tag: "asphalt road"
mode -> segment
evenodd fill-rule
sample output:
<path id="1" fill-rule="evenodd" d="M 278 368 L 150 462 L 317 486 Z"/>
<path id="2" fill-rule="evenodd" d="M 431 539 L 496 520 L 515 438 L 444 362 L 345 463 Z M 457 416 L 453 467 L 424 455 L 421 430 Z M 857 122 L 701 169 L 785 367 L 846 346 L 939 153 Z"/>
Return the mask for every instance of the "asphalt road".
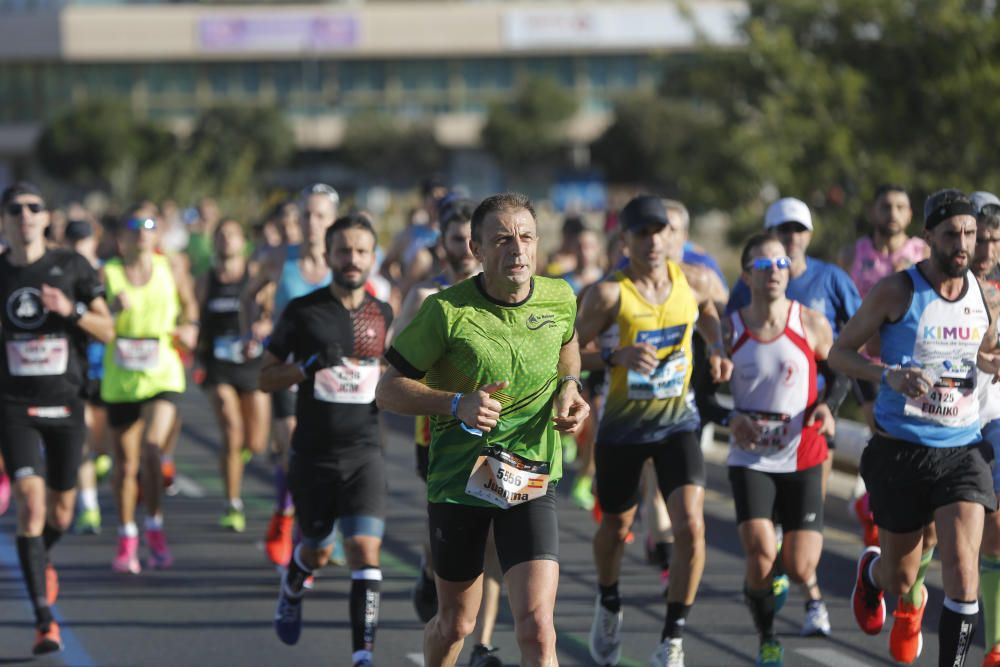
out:
<path id="1" fill-rule="evenodd" d="M 133 576 L 113 574 L 108 566 L 115 550 L 113 506 L 106 487 L 100 492 L 106 530 L 99 536 L 67 536 L 55 547 L 54 558 L 62 583 L 56 611 L 66 648 L 60 655 L 32 659 L 33 624 L 16 559 L 13 509 L 0 519 L 0 666 L 25 664 L 118 667 L 221 665 L 350 665 L 350 630 L 347 614 L 348 573 L 341 567 L 324 570 L 305 602 L 303 635 L 297 647 L 286 647 L 277 640 L 271 626 L 279 576 L 264 556 L 261 543 L 271 506 L 269 466 L 264 458 L 250 463 L 244 492 L 249 519 L 246 534 L 224 533 L 217 525 L 222 506 L 216 459 L 218 435 L 203 395 L 192 389 L 181 406 L 185 421 L 177 459 L 182 492 L 166 501 L 166 530 L 177 562 L 172 569 Z M 754 664 L 758 641 L 740 595 L 743 565 L 724 468 L 711 463 L 706 508 L 708 548 L 707 567 L 697 602 L 689 618 L 685 645 L 688 666 L 724 667 Z M 398 667 L 421 665 L 421 629 L 408 596 L 417 570 L 424 525 L 424 492 L 413 471 L 413 446 L 403 420 L 393 419 L 387 446 L 390 500 L 383 560 L 384 576 L 380 625 L 375 656 L 379 665 Z M 855 523 L 848 515 L 846 501 L 832 492 L 828 501 L 826 543 L 819 576 L 831 614 L 834 635 L 827 639 L 798 637 L 804 613 L 802 595 L 795 589 L 777 621 L 788 665 L 843 667 L 893 664 L 888 654 L 888 627 L 880 637 L 868 637 L 856 629 L 849 606 L 856 557 L 862 548 Z M 560 507 L 562 570 L 556 614 L 561 666 L 591 665 L 587 645 L 595 591 L 590 542 L 595 526 L 590 516 L 563 498 Z M 625 667 L 646 665 L 657 643 L 665 609 L 656 572 L 645 564 L 639 539 L 627 551 L 620 587 L 625 600 Z M 938 614 L 942 599 L 939 566 L 933 565 L 929 579 L 930 601 L 925 621 L 925 651 L 917 664 L 936 665 Z M 504 605 L 494 639 L 508 665 L 518 664 L 509 612 Z M 983 650 L 976 646 L 967 664 L 980 665 Z M 840 495 L 851 483 L 846 477 L 833 486 Z"/>

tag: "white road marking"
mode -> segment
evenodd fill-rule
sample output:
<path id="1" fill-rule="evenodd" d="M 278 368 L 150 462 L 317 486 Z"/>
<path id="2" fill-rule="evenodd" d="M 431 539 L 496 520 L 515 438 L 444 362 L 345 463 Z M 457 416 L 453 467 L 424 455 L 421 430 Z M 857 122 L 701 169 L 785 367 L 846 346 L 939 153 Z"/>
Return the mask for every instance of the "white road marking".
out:
<path id="1" fill-rule="evenodd" d="M 206 494 L 205 489 L 191 479 L 181 474 L 177 474 L 174 481 L 174 485 L 179 495 L 192 498 L 203 498 Z"/>
<path id="2" fill-rule="evenodd" d="M 418 653 L 409 653 L 406 657 L 413 663 L 419 667 L 424 667 L 424 658 L 422 654 Z"/>
<path id="3" fill-rule="evenodd" d="M 795 652 L 820 664 L 830 667 L 869 667 L 867 663 L 862 662 L 852 658 L 836 650 L 828 648 L 798 648 Z"/>

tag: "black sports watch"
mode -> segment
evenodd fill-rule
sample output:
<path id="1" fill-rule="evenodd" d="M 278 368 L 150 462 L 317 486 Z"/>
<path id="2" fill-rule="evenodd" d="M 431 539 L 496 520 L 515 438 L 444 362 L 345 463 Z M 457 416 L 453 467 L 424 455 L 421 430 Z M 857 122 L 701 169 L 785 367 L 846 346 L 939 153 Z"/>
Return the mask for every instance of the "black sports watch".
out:
<path id="1" fill-rule="evenodd" d="M 81 320 L 83 316 L 88 310 L 88 306 L 81 302 L 76 302 L 71 313 L 67 318 L 69 322 L 75 325 Z"/>

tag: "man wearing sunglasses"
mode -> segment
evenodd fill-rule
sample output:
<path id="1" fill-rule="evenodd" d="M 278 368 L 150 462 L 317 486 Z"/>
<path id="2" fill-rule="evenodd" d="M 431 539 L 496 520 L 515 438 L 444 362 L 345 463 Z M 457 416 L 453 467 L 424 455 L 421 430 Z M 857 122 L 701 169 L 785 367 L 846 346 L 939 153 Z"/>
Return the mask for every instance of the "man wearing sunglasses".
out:
<path id="1" fill-rule="evenodd" d="M 939 626 L 939 665 L 962 666 L 971 645 L 978 617 L 978 558 L 986 511 L 995 511 L 998 503 L 981 432 L 977 366 L 998 381 L 1000 369 L 996 319 L 1000 314 L 1000 294 L 994 286 L 979 282 L 969 269 L 977 238 L 976 207 L 964 193 L 950 189 L 931 194 L 924 206 L 924 237 L 932 249 L 930 258 L 878 282 L 842 331 L 830 354 L 831 365 L 844 374 L 880 384 L 874 411 L 876 430 L 861 459 L 861 472 L 867 486 L 881 546 L 868 546 L 859 557 L 853 600 L 854 616 L 864 633 L 879 634 L 886 618 L 884 592 L 901 596 L 909 594 L 920 571 L 925 526 L 936 523 L 945 598 Z M 928 596 L 924 588 L 919 610 L 897 609 L 890 645 L 910 647 L 906 656 L 894 647 L 893 658 L 902 663 L 913 662 L 921 651 L 920 625 Z M 879 362 L 865 357 L 857 351 L 877 333 L 881 343 Z M 910 641 L 899 643 L 904 633 Z"/>
<path id="2" fill-rule="evenodd" d="M 0 196 L 3 233 L 10 247 L 0 258 L 0 327 L 4 344 L 0 349 L 0 449 L 14 482 L 14 497 L 18 507 L 16 547 L 24 580 L 35 614 L 37 634 L 32 653 L 43 654 L 62 649 L 59 628 L 50 610 L 58 595 L 58 578 L 49 558 L 50 549 L 72 522 L 78 469 L 86 436 L 82 391 L 86 378 L 86 347 L 88 335 L 107 342 L 113 337 L 112 323 L 98 275 L 85 258 L 68 249 L 48 249 L 44 233 L 51 220 L 39 190 L 29 183 L 18 183 L 6 188 Z"/>
<path id="3" fill-rule="evenodd" d="M 983 623 L 987 653 L 982 667 L 1000 667 L 1000 513 L 995 512 L 986 516 L 980 560 L 980 586 L 983 602 Z M 971 271 L 979 279 L 1000 288 L 1000 282 L 990 277 L 995 274 L 1000 261 L 1000 199 L 990 192 L 973 192 L 970 198 L 977 211 L 977 230 L 975 251 L 971 263 Z M 979 377 L 980 424 L 982 428 L 984 441 L 992 446 L 995 461 L 1000 460 L 1000 385 L 990 383 L 990 378 L 980 370 Z M 1000 502 L 1000 467 L 995 462 L 993 473 L 993 488 Z"/>
<path id="4" fill-rule="evenodd" d="M 814 227 L 809 207 L 799 199 L 788 197 L 774 201 L 765 213 L 764 230 L 773 234 L 781 241 L 791 262 L 786 293 L 789 298 L 825 315 L 836 337 L 843 326 L 857 310 L 861 301 L 857 289 L 848 274 L 839 267 L 806 254 L 813 234 Z M 805 585 L 802 590 L 807 598 L 806 616 L 801 632 L 805 635 L 819 634 L 828 635 L 831 630 L 827 616 L 810 613 L 809 604 L 822 599 L 818 586 Z M 828 389 L 825 385 L 826 379 L 821 376 L 819 390 L 825 392 L 827 404 L 835 416 L 850 389 L 851 383 L 841 376 L 835 375 L 834 386 Z M 734 286 L 725 312 L 727 316 L 749 304 L 750 300 L 749 286 L 741 278 Z M 782 576 L 775 579 L 780 594 L 778 604 L 779 610 L 787 597 L 788 582 L 786 577 Z M 824 477 L 823 493 L 825 498 L 827 480 L 832 469 L 833 455 L 823 463 Z M 836 445 L 832 436 L 827 443 L 831 449 Z"/>
<path id="5" fill-rule="evenodd" d="M 832 343 L 832 330 L 823 315 L 787 298 L 785 293 L 791 262 L 777 238 L 759 233 L 747 241 L 741 257 L 743 279 L 751 288 L 751 303 L 727 318 L 728 339 L 734 366 L 730 384 L 735 406 L 729 420 L 731 446 L 727 464 L 736 508 L 739 535 L 747 560 L 744 594 L 761 641 L 757 665 L 783 665 L 783 652 L 774 629 L 776 606 L 773 578 L 778 559 L 783 560 L 783 568 L 798 584 L 814 582 L 823 542 L 822 463 L 829 457 L 825 436 L 833 433 L 834 419 L 827 405 L 819 400 L 817 377 Z M 785 530 L 781 552 L 775 548 L 776 538 L 773 515 L 780 516 Z M 810 610 L 817 616 L 828 617 L 823 600 L 810 601 Z"/>
<path id="6" fill-rule="evenodd" d="M 625 542 L 637 512 L 641 472 L 647 460 L 652 459 L 674 531 L 675 545 L 672 556 L 665 623 L 652 664 L 664 667 L 683 667 L 682 637 L 687 615 L 695 599 L 704 566 L 705 548 L 703 512 L 705 469 L 699 438 L 700 419 L 689 390 L 692 370 L 692 336 L 696 324 L 706 343 L 712 381 L 727 381 L 732 367 L 724 349 L 718 313 L 707 289 L 700 285 L 690 286 L 680 266 L 668 256 L 685 231 L 670 219 L 662 198 L 646 195 L 631 199 L 620 215 L 630 259 L 627 267 L 592 287 L 583 297 L 577 322 L 581 346 L 600 338 L 601 355 L 608 374 L 604 411 L 599 424 L 595 450 L 597 496 L 604 515 L 593 541 L 599 589 L 590 639 L 590 652 L 597 664 L 616 665 L 623 651 L 620 630 L 623 615 L 618 583 Z"/>
<path id="7" fill-rule="evenodd" d="M 137 574 L 141 571 L 138 555 L 139 534 L 135 519 L 140 465 L 145 509 L 145 539 L 149 552 L 147 567 L 151 569 L 169 568 L 174 562 L 165 537 L 162 511 L 163 479 L 161 457 L 175 425 L 178 399 L 186 388 L 185 372 L 174 341 L 191 351 L 196 347 L 198 332 L 198 305 L 189 279 L 165 256 L 157 252 L 158 224 L 148 207 L 135 207 L 126 214 L 117 232 L 120 257 L 105 263 L 104 274 L 109 301 L 115 317 L 115 339 L 105 350 L 101 398 L 107 405 L 108 421 L 113 431 L 116 457 L 113 484 L 119 511 L 119 544 L 111 566 L 115 572 Z"/>

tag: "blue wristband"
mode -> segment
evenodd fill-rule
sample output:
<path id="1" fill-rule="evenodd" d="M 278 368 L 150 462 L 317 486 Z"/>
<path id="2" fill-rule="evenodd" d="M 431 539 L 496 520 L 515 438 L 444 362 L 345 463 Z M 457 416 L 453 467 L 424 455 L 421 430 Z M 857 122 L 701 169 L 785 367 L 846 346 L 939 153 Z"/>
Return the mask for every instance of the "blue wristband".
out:
<path id="1" fill-rule="evenodd" d="M 462 429 L 468 433 L 475 436 L 480 437 L 482 436 L 482 431 L 478 429 L 469 427 L 458 417 L 457 412 L 459 402 L 464 394 L 462 393 L 456 393 L 453 398 L 451 404 L 451 414 L 459 423 Z"/>

